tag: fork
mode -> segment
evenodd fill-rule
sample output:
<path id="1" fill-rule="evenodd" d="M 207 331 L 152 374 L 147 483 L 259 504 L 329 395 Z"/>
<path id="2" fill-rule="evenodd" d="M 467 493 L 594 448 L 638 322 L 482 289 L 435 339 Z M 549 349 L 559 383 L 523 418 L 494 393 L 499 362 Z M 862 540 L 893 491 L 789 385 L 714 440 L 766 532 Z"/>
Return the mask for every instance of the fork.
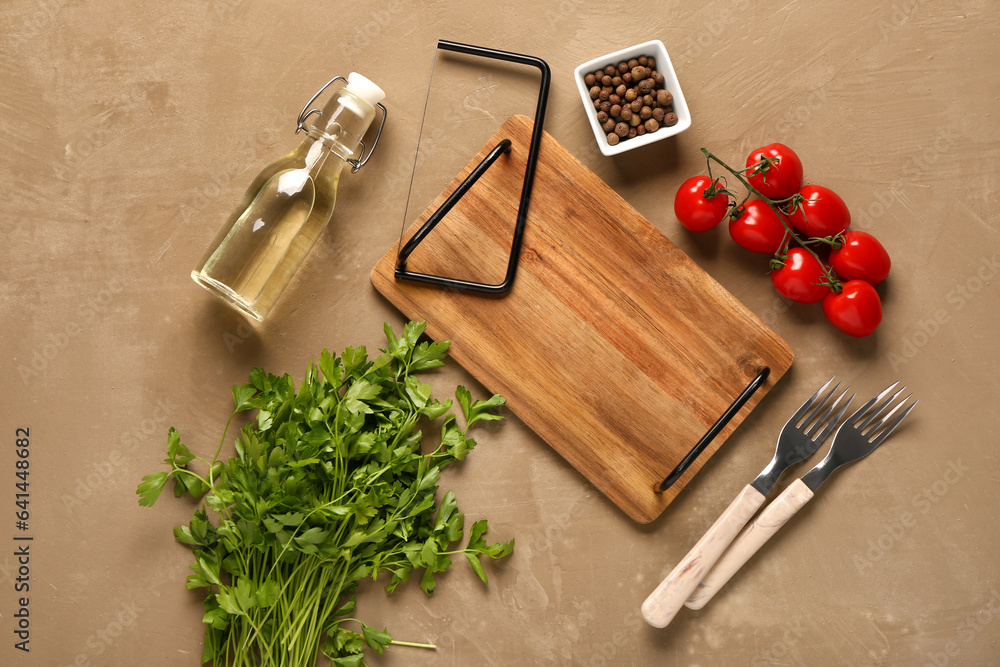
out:
<path id="1" fill-rule="evenodd" d="M 832 446 L 824 459 L 811 470 L 786 488 L 736 540 L 708 573 L 685 604 L 690 609 L 701 609 L 736 572 L 766 543 L 769 538 L 811 499 L 822 484 L 841 466 L 859 460 L 874 451 L 899 425 L 917 404 L 917 399 L 895 416 L 913 397 L 912 393 L 889 409 L 906 387 L 901 387 L 890 398 L 885 397 L 898 385 L 897 381 L 870 400 L 848 418 L 836 433 Z"/>
<path id="2" fill-rule="evenodd" d="M 849 390 L 845 389 L 836 399 L 832 398 L 841 383 L 826 391 L 833 381 L 832 377 L 801 405 L 781 430 L 773 458 L 756 479 L 747 485 L 689 552 L 643 603 L 641 610 L 646 621 L 655 627 L 666 627 L 698 585 L 704 574 L 708 571 L 764 502 L 766 496 L 782 473 L 790 466 L 812 455 L 834 429 L 853 397 L 849 398 L 830 420 L 831 415 Z"/>

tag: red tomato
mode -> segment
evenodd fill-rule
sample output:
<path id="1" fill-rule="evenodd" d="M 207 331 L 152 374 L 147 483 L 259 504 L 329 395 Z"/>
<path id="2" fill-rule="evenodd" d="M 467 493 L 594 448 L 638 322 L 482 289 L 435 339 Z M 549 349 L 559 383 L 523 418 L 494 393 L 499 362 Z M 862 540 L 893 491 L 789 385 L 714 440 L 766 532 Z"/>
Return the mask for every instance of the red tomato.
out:
<path id="1" fill-rule="evenodd" d="M 846 281 L 853 280 L 863 280 L 873 285 L 877 284 L 886 278 L 890 270 L 891 264 L 890 257 L 880 242 L 872 235 L 862 231 L 853 230 L 846 232 L 843 236 L 843 244 L 840 248 L 832 249 L 829 258 L 830 264 L 839 277 Z"/>
<path id="2" fill-rule="evenodd" d="M 752 186 L 767 198 L 775 200 L 788 198 L 801 188 L 803 179 L 803 169 L 801 161 L 794 151 L 781 143 L 772 143 L 751 152 L 744 165 L 748 168 L 760 162 L 762 158 L 777 158 L 777 163 L 771 163 L 747 173 L 747 179 Z"/>
<path id="3" fill-rule="evenodd" d="M 850 280 L 844 284 L 840 294 L 831 293 L 824 298 L 822 306 L 824 313 L 829 321 L 842 332 L 855 337 L 864 337 L 874 332 L 882 320 L 882 308 L 880 299 L 874 288 L 868 283 L 862 280 Z"/>
<path id="4" fill-rule="evenodd" d="M 776 290 L 783 296 L 794 301 L 804 303 L 813 303 L 821 301 L 830 291 L 830 286 L 820 283 L 826 278 L 823 265 L 804 248 L 792 248 L 788 253 L 784 266 L 771 272 L 771 280 Z"/>
<path id="5" fill-rule="evenodd" d="M 788 216 L 791 223 L 798 231 L 811 237 L 819 237 L 832 236 L 847 230 L 851 221 L 851 216 L 849 210 L 843 200 L 834 192 L 828 188 L 816 185 L 805 185 L 800 190 L 803 200 Z"/>
<path id="6" fill-rule="evenodd" d="M 695 176 L 685 181 L 679 189 L 675 197 L 674 204 L 675 214 L 684 227 L 691 231 L 698 232 L 705 231 L 714 227 L 724 218 L 728 209 L 729 200 L 727 195 L 716 193 L 709 197 L 704 196 L 705 191 L 713 186 L 712 181 L 706 176 Z"/>
<path id="7" fill-rule="evenodd" d="M 751 251 L 760 253 L 773 254 L 778 251 L 785 237 L 786 229 L 778 215 L 766 202 L 754 199 L 747 202 L 738 216 L 729 222 L 729 232 L 735 242 L 739 245 Z"/>

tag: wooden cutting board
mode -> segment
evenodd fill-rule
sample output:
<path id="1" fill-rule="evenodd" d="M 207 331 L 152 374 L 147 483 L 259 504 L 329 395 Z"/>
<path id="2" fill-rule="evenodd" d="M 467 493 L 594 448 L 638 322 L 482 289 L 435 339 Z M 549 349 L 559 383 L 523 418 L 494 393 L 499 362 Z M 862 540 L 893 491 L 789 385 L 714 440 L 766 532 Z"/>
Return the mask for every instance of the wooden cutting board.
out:
<path id="1" fill-rule="evenodd" d="M 500 298 L 461 292 L 393 278 L 397 251 L 393 246 L 370 274 L 375 287 L 412 320 L 427 320 L 427 334 L 437 340 L 452 340 L 451 355 L 489 390 L 506 396 L 509 409 L 633 519 L 646 524 L 657 517 L 790 366 L 794 355 L 788 345 L 547 133 L 543 136 L 518 272 L 512 290 Z M 414 224 L 419 227 L 500 139 L 511 138 L 512 151 L 498 160 L 410 256 L 409 270 L 496 283 L 503 279 L 520 193 L 533 121 L 517 115 L 508 120 Z M 653 491 L 764 366 L 772 369 L 768 380 L 682 477 L 665 494 Z"/>

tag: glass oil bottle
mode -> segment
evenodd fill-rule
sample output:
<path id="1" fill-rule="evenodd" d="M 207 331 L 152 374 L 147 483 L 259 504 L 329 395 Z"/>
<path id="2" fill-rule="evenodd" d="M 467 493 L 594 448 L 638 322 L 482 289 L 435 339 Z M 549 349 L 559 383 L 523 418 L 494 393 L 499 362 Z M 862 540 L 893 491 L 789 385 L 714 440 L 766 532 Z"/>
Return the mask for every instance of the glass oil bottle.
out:
<path id="1" fill-rule="evenodd" d="M 264 320 L 332 217 L 340 178 L 346 164 L 355 172 L 362 167 L 371 155 L 370 149 L 366 156 L 363 138 L 376 116 L 376 107 L 382 110 L 382 122 L 372 146 L 374 151 L 385 122 L 384 92 L 368 79 L 352 72 L 348 79 L 335 77 L 316 93 L 299 114 L 297 132 L 304 131 L 307 136 L 295 150 L 264 168 L 253 182 L 191 276 L 199 284 L 258 321 Z M 335 91 L 322 111 L 310 107 L 326 88 L 338 80 L 347 84 Z M 312 115 L 317 115 L 307 127 L 306 122 Z"/>

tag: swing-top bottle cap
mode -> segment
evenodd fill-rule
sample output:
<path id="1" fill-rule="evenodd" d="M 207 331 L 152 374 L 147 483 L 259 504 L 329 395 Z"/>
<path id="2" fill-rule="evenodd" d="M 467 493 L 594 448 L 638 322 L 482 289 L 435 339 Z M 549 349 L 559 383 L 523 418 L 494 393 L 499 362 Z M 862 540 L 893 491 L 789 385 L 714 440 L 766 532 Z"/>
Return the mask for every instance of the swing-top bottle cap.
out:
<path id="1" fill-rule="evenodd" d="M 374 106 L 380 102 L 386 97 L 385 93 L 380 87 L 364 76 L 356 72 L 351 72 L 348 78 L 347 84 L 345 88 Z"/>

